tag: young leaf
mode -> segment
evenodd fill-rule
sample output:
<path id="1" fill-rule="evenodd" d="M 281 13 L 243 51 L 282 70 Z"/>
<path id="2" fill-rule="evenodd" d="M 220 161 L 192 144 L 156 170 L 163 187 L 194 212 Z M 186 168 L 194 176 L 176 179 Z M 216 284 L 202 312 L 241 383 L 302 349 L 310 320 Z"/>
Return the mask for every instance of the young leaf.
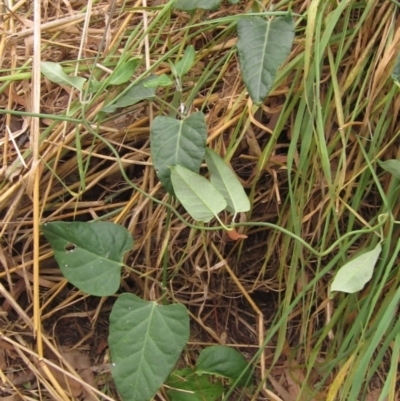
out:
<path id="1" fill-rule="evenodd" d="M 74 87 L 81 91 L 82 91 L 84 83 L 86 82 L 86 79 L 82 77 L 72 77 L 66 74 L 58 63 L 50 62 L 41 62 L 41 73 L 47 78 L 51 81 L 58 84 L 63 85 Z"/>
<path id="2" fill-rule="evenodd" d="M 195 172 L 198 172 L 204 157 L 207 135 L 207 128 L 203 112 L 196 112 L 183 120 L 179 120 L 164 116 L 157 116 L 154 120 L 151 129 L 150 136 L 151 140 L 150 144 L 152 160 L 158 176 L 160 180 L 169 193 L 173 194 L 173 190 L 170 178 L 171 173 L 170 168 L 179 164 Z"/>
<path id="3" fill-rule="evenodd" d="M 92 78 L 90 81 L 88 91 L 90 93 L 95 93 L 103 86 L 103 82 L 97 80 L 96 78 L 92 77 Z"/>
<path id="4" fill-rule="evenodd" d="M 109 296 L 115 294 L 120 285 L 120 273 L 123 262 L 124 253 L 133 248 L 133 240 L 131 235 L 123 226 L 108 222 L 98 221 L 94 222 L 55 222 L 47 223 L 41 226 L 42 231 L 54 251 L 54 256 L 63 274 L 71 283 L 84 292 L 97 296 Z"/>
<path id="5" fill-rule="evenodd" d="M 251 377 L 252 375 L 247 362 L 243 355 L 234 349 L 230 347 L 218 345 L 205 348 L 200 354 L 196 366 L 196 371 L 199 375 L 204 373 L 228 378 L 232 383 L 239 379 L 238 385 L 243 387 L 250 385 Z"/>
<path id="6" fill-rule="evenodd" d="M 173 81 L 165 74 L 163 74 L 151 80 L 145 82 L 145 87 L 156 87 L 154 88 L 161 87 L 165 87 L 169 86 L 173 84 Z"/>
<path id="7" fill-rule="evenodd" d="M 192 11 L 198 9 L 213 10 L 217 8 L 220 4 L 222 0 L 177 0 L 173 5 L 174 8 L 185 11 Z"/>
<path id="8" fill-rule="evenodd" d="M 177 197 L 187 211 L 195 220 L 199 221 L 208 222 L 224 209 L 226 208 L 227 204 L 224 198 L 212 184 L 205 178 L 182 166 L 178 165 L 171 168 L 171 178 L 174 190 Z"/>
<path id="9" fill-rule="evenodd" d="M 340 268 L 333 281 L 331 287 L 331 292 L 338 291 L 348 293 L 354 293 L 363 289 L 365 285 L 372 277 L 373 271 L 382 249 L 380 243 L 372 250 L 357 256 L 352 260 Z"/>
<path id="10" fill-rule="evenodd" d="M 177 361 L 183 348 L 189 339 L 189 318 L 187 310 L 183 305 L 173 304 L 165 306 L 152 302 L 143 300 L 133 294 L 125 293 L 120 295 L 113 307 L 110 317 L 110 331 L 108 341 L 111 353 L 112 367 L 112 374 L 118 390 L 124 401 L 150 401 L 164 382 Z"/>
<path id="11" fill-rule="evenodd" d="M 175 74 L 179 77 L 181 77 L 185 75 L 192 67 L 194 63 L 195 55 L 195 53 L 193 45 L 189 45 L 185 50 L 184 54 L 182 58 L 175 66 Z"/>
<path id="12" fill-rule="evenodd" d="M 136 57 L 123 64 L 117 66 L 109 78 L 109 85 L 119 85 L 123 84 L 127 82 L 131 79 L 137 68 L 141 62 L 141 58 Z"/>
<path id="13" fill-rule="evenodd" d="M 237 45 L 239 56 L 241 70 L 244 82 L 251 98 L 255 104 L 260 104 L 268 96 L 276 76 L 278 67 L 283 63 L 289 54 L 291 49 L 294 37 L 294 22 L 292 17 L 289 13 L 286 17 L 276 17 L 267 21 L 259 17 L 242 17 L 238 23 L 238 40 Z"/>
<path id="14" fill-rule="evenodd" d="M 394 176 L 395 178 L 400 179 L 400 160 L 393 159 L 382 162 L 379 162 L 379 165 L 385 170 Z"/>
<path id="15" fill-rule="evenodd" d="M 224 197 L 227 203 L 227 209 L 232 213 L 245 212 L 250 210 L 250 202 L 241 184 L 235 174 L 220 156 L 216 152 L 207 147 L 205 157 L 207 166 L 211 174 L 211 182 Z"/>
<path id="16" fill-rule="evenodd" d="M 142 81 L 132 87 L 125 95 L 118 99 L 115 103 L 105 106 L 101 111 L 110 113 L 115 111 L 117 108 L 124 107 L 132 106 L 140 101 L 148 99 L 150 100 L 154 98 L 156 90 L 156 88 L 146 87 L 146 82 L 153 80 L 156 76 L 153 74 L 148 77 Z"/>
<path id="17" fill-rule="evenodd" d="M 168 396 L 170 401 L 214 401 L 219 400 L 224 391 L 223 385 L 218 381 L 211 383 L 208 376 L 206 375 L 199 376 L 195 371 L 190 368 L 186 368 L 184 369 L 175 371 L 171 374 L 166 383 Z"/>

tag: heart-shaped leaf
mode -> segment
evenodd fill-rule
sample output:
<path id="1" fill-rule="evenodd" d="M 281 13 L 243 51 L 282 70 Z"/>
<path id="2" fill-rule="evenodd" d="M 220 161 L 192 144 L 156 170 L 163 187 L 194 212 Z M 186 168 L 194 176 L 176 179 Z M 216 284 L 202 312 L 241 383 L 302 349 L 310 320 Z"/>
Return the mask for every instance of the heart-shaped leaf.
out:
<path id="1" fill-rule="evenodd" d="M 207 166 L 211 174 L 211 182 L 224 197 L 227 203 L 227 209 L 232 213 L 245 212 L 250 209 L 250 202 L 241 184 L 233 171 L 228 166 L 225 162 L 216 152 L 207 147 L 205 157 Z"/>
<path id="2" fill-rule="evenodd" d="M 249 386 L 251 379 L 251 372 L 248 363 L 242 354 L 230 347 L 219 345 L 206 347 L 200 354 L 196 366 L 196 371 L 199 375 L 205 373 L 213 375 L 220 376 L 230 379 L 232 383 L 239 379 L 237 384 L 240 386 Z"/>
<path id="3" fill-rule="evenodd" d="M 182 120 L 178 120 L 170 117 L 162 116 L 156 116 L 151 127 L 151 154 L 154 166 L 160 180 L 169 193 L 173 194 L 173 190 L 170 177 L 171 173 L 170 168 L 179 164 L 194 172 L 198 172 L 204 157 L 207 137 L 207 128 L 203 112 L 197 112 Z"/>
<path id="4" fill-rule="evenodd" d="M 156 90 L 156 87 L 147 87 L 146 82 L 150 81 L 158 77 L 153 74 L 148 77 L 137 84 L 130 88 L 128 92 L 120 98 L 114 103 L 107 105 L 101 111 L 109 113 L 114 112 L 117 108 L 124 107 L 132 106 L 140 101 L 148 99 L 150 100 L 154 98 Z"/>
<path id="5" fill-rule="evenodd" d="M 258 17 L 242 17 L 238 23 L 238 40 L 237 45 L 239 56 L 241 70 L 244 82 L 251 98 L 255 104 L 260 104 L 268 96 L 276 76 L 278 67 L 283 63 L 289 54 L 291 49 L 294 37 L 294 22 L 291 13 L 284 17 L 278 17 L 268 20 Z"/>
<path id="6" fill-rule="evenodd" d="M 187 11 L 192 11 L 198 9 L 213 10 L 217 8 L 220 4 L 222 0 L 178 0 L 174 3 L 173 7 L 180 10 Z"/>
<path id="7" fill-rule="evenodd" d="M 348 293 L 354 293 L 363 289 L 365 285 L 372 277 L 373 271 L 382 249 L 381 245 L 379 242 L 378 245 L 372 250 L 357 256 L 339 269 L 331 285 L 331 291 L 338 291 Z"/>
<path id="8" fill-rule="evenodd" d="M 126 293 L 119 296 L 112 310 L 110 317 L 110 327 L 109 342 L 112 364 L 112 374 L 118 390 L 124 401 L 150 401 L 168 376 L 178 359 L 182 350 L 189 338 L 189 317 L 186 309 L 183 305 L 175 304 L 163 306 L 153 302 L 145 301 L 134 295 Z"/>
<path id="9" fill-rule="evenodd" d="M 182 166 L 178 165 L 171 169 L 171 177 L 174 191 L 177 197 L 187 211 L 194 219 L 199 221 L 208 222 L 213 218 L 217 216 L 222 210 L 226 208 L 227 204 L 224 198 L 214 186 L 205 178 L 189 170 Z"/>
<path id="10" fill-rule="evenodd" d="M 74 87 L 81 91 L 82 91 L 84 83 L 86 82 L 86 79 L 82 77 L 78 77 L 70 76 L 65 73 L 62 68 L 58 63 L 50 62 L 40 62 L 41 69 L 41 73 L 47 78 L 51 81 L 58 84 L 63 85 Z"/>
<path id="11" fill-rule="evenodd" d="M 54 256 L 63 274 L 71 283 L 84 292 L 98 296 L 107 296 L 115 294 L 120 284 L 120 273 L 123 262 L 123 254 L 133 248 L 133 239 L 129 232 L 122 226 L 109 222 L 53 222 L 42 225 L 41 229 L 54 251 Z"/>
<path id="12" fill-rule="evenodd" d="M 198 375 L 195 371 L 190 368 L 174 371 L 168 379 L 166 383 L 168 387 L 167 393 L 170 401 L 216 401 L 224 393 L 224 388 L 220 381 L 212 382 L 211 383 L 209 375 Z"/>

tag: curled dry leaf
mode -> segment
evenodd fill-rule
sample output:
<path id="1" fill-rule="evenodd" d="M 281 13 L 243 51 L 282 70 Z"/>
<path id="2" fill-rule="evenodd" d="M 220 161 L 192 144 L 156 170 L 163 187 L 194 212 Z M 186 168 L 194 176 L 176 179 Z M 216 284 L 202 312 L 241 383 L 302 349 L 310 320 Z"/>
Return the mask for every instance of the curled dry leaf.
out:
<path id="1" fill-rule="evenodd" d="M 247 235 L 246 235 L 239 233 L 234 229 L 230 230 L 228 230 L 226 231 L 230 239 L 234 240 L 236 241 L 240 239 L 244 239 L 248 238 Z"/>
<path id="2" fill-rule="evenodd" d="M 89 356 L 86 354 L 77 350 L 72 350 L 66 347 L 61 347 L 60 351 L 63 358 L 77 373 L 82 380 L 89 385 L 96 388 L 93 371 L 91 369 L 91 362 Z M 48 366 L 51 373 L 57 381 L 64 389 L 69 391 L 73 397 L 77 397 L 82 396 L 83 401 L 93 401 L 97 399 L 91 396 L 90 392 L 76 380 L 64 374 L 60 371 L 49 365 Z M 56 364 L 60 364 L 54 357 L 50 357 L 49 360 Z M 43 369 L 39 365 L 39 370 L 44 376 L 48 378 Z"/>

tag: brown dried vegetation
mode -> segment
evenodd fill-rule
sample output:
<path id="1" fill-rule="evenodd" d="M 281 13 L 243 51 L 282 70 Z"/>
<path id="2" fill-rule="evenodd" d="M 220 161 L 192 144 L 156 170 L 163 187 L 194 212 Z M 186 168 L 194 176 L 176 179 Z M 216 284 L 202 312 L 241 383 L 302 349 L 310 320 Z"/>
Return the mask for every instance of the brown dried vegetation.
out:
<path id="1" fill-rule="evenodd" d="M 135 245 L 126 262 L 133 270 L 124 272 L 120 289 L 150 300 L 159 299 L 163 248 L 169 246 L 170 296 L 189 307 L 192 319 L 190 343 L 180 362 L 194 364 L 199 351 L 205 344 L 235 344 L 249 359 L 255 354 L 269 329 L 276 328 L 255 370 L 258 384 L 265 380 L 263 388 L 248 400 L 295 400 L 326 399 L 332 383 L 343 384 L 339 374 L 348 359 L 328 365 L 335 356 L 328 350 L 340 346 L 339 336 L 349 332 L 357 310 L 344 305 L 345 316 L 327 333 L 323 332 L 339 304 L 328 298 L 329 273 L 320 278 L 294 307 L 289 305 L 340 250 L 319 258 L 286 235 L 269 227 L 243 226 L 238 231 L 248 237 L 235 242 L 223 232 L 193 230 L 174 217 L 167 243 L 164 227 L 167 210 L 134 190 L 121 174 L 120 164 L 133 183 L 157 199 L 166 201 L 166 193 L 158 182 L 150 159 L 149 128 L 154 115 L 167 112 L 164 102 L 143 102 L 107 116 L 95 130 L 102 139 L 93 136 L 79 120 L 93 121 L 107 99 L 116 95 L 122 88 L 109 88 L 82 105 L 77 91 L 53 83 L 40 76 L 38 50 L 42 61 L 61 62 L 68 71 L 87 78 L 96 61 L 106 77 L 123 54 L 144 56 L 141 74 L 155 65 L 154 73 L 169 73 L 168 57 L 175 59 L 187 44 L 196 46 L 196 65 L 187 76 L 185 97 L 195 94 L 191 109 L 205 111 L 208 127 L 208 145 L 227 156 L 253 201 L 251 214 L 241 216 L 242 221 L 274 223 L 296 234 L 321 252 L 349 231 L 371 226 L 370 221 L 382 211 L 382 201 L 371 177 L 365 181 L 368 168 L 359 143 L 375 158 L 371 161 L 399 158 L 399 118 L 400 97 L 395 97 L 390 72 L 400 48 L 400 23 L 396 4 L 386 0 L 368 2 L 366 7 L 349 0 L 331 34 L 329 45 L 320 56 L 315 49 L 316 35 L 306 36 L 313 21 L 320 25 L 324 34 L 338 2 L 330 1 L 323 5 L 326 20 L 313 20 L 313 1 L 269 2 L 284 12 L 290 2 L 293 12 L 298 13 L 295 44 L 270 96 L 254 114 L 240 75 L 235 46 L 235 31 L 226 24 L 190 25 L 247 12 L 252 1 L 223 6 L 213 13 L 198 12 L 193 16 L 176 10 L 144 34 L 145 28 L 153 23 L 165 1 L 141 1 L 58 1 L 23 0 L 17 3 L 0 1 L 0 107 L 15 112 L 0 115 L 0 143 L 2 147 L 0 171 L 0 400 L 119 399 L 110 376 L 107 344 L 108 316 L 114 299 L 91 298 L 69 285 L 61 274 L 47 242 L 39 233 L 39 224 L 50 221 L 87 221 L 102 217 L 123 225 L 133 234 Z M 391 362 L 387 354 L 365 392 L 371 401 L 382 387 Z M 369 237 L 360 237 L 348 249 L 350 254 L 369 245 Z M 325 146 L 317 134 L 318 106 L 321 108 Z M 399 272 L 381 289 L 382 296 L 399 283 Z M 381 185 L 386 194 L 392 182 L 390 175 L 381 173 Z M 321 68 L 318 93 L 313 85 L 316 64 Z M 328 159 L 332 181 L 328 184 L 323 164 Z M 170 102 L 173 96 L 167 90 L 158 94 L 166 102 Z M 400 204 L 393 207 L 393 216 L 398 219 Z M 40 4 L 40 19 L 35 19 L 34 10 Z M 106 144 L 111 144 L 118 152 L 119 160 Z M 371 140 L 376 132 L 384 131 L 377 140 Z M 352 205 L 354 198 L 359 199 L 356 211 Z M 400 400 L 398 383 L 393 388 Z M 312 392 L 324 378 L 317 394 Z M 310 103 L 319 92 L 318 103 Z M 161 390 L 156 400 L 165 399 Z M 289 152 L 294 140 L 298 145 Z M 367 296 L 368 288 L 359 297 Z"/>

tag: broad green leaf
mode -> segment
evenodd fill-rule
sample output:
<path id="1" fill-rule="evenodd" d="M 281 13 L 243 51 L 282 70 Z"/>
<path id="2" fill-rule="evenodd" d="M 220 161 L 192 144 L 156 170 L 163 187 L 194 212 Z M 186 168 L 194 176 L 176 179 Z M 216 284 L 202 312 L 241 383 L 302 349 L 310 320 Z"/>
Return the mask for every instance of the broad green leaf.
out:
<path id="1" fill-rule="evenodd" d="M 235 4 L 239 3 L 239 1 L 241 0 L 227 0 L 230 2 L 228 3 Z"/>
<path id="2" fill-rule="evenodd" d="M 136 57 L 123 64 L 117 66 L 109 78 L 109 85 L 119 85 L 123 84 L 127 82 L 131 79 L 137 68 L 141 62 L 141 58 Z"/>
<path id="3" fill-rule="evenodd" d="M 170 168 L 179 164 L 195 172 L 199 171 L 205 153 L 207 134 L 207 128 L 203 112 L 197 112 L 182 120 L 178 120 L 170 117 L 162 116 L 156 116 L 151 127 L 151 144 L 150 142 L 152 160 L 158 176 L 160 180 L 169 193 L 173 194 L 173 190 L 170 177 L 171 173 Z"/>
<path id="4" fill-rule="evenodd" d="M 379 162 L 379 165 L 385 170 L 391 174 L 396 178 L 400 179 L 400 160 L 393 159 L 382 162 Z"/>
<path id="5" fill-rule="evenodd" d="M 400 83 L 400 53 L 397 57 L 395 65 L 392 72 L 392 76 L 393 80 L 399 83 Z"/>
<path id="6" fill-rule="evenodd" d="M 173 5 L 174 8 L 185 11 L 192 11 L 198 9 L 212 10 L 216 9 L 220 5 L 222 0 L 177 0 Z"/>
<path id="7" fill-rule="evenodd" d="M 195 51 L 193 45 L 189 45 L 185 50 L 184 54 L 182 58 L 175 66 L 175 74 L 180 77 L 184 76 L 192 67 L 194 63 L 195 55 Z"/>
<path id="8" fill-rule="evenodd" d="M 149 99 L 150 100 L 154 98 L 156 90 L 156 88 L 150 87 L 146 87 L 146 82 L 153 80 L 156 77 L 153 73 L 152 75 L 143 80 L 129 89 L 129 91 L 115 102 L 106 106 L 101 110 L 104 112 L 114 112 L 118 108 L 131 106 L 143 100 Z"/>
<path id="9" fill-rule="evenodd" d="M 352 260 L 340 268 L 333 281 L 331 287 L 331 291 L 338 291 L 348 293 L 353 293 L 362 290 L 365 285 L 372 277 L 373 271 L 382 249 L 380 243 L 371 251 L 369 251 L 357 256 Z"/>
<path id="10" fill-rule="evenodd" d="M 163 306 L 153 302 L 145 301 L 132 294 L 125 293 L 120 295 L 113 308 L 110 317 L 110 332 L 108 340 L 111 354 L 112 368 L 112 374 L 118 390 L 124 401 L 150 401 L 172 370 L 189 338 L 189 318 L 187 310 L 183 305 L 175 304 Z"/>
<path id="11" fill-rule="evenodd" d="M 241 70 L 244 82 L 251 98 L 255 104 L 260 104 L 268 95 L 271 89 L 277 74 L 278 67 L 283 63 L 290 53 L 294 37 L 294 22 L 291 13 L 284 17 L 278 17 L 268 20 L 258 17 L 242 17 L 238 23 L 238 40 L 237 45 Z"/>
<path id="12" fill-rule="evenodd" d="M 227 204 L 224 198 L 212 184 L 205 178 L 182 166 L 178 165 L 171 168 L 171 178 L 174 190 L 177 197 L 187 211 L 195 220 L 199 221 L 208 222 L 226 208 Z"/>
<path id="13" fill-rule="evenodd" d="M 219 381 L 212 383 L 208 375 L 203 375 L 199 376 L 195 371 L 190 368 L 175 371 L 171 374 L 166 383 L 167 387 L 167 393 L 170 401 L 216 401 L 224 393 L 224 387 Z"/>
<path id="14" fill-rule="evenodd" d="M 239 379 L 238 386 L 249 386 L 251 379 L 251 372 L 248 363 L 242 354 L 230 347 L 219 345 L 206 347 L 200 354 L 196 366 L 196 371 L 199 375 L 204 373 L 228 378 L 232 383 Z"/>
<path id="15" fill-rule="evenodd" d="M 240 182 L 233 171 L 217 153 L 211 149 L 207 147 L 205 157 L 207 166 L 211 174 L 211 182 L 224 197 L 227 203 L 227 209 L 232 213 L 245 212 L 250 209 L 250 202 Z"/>
<path id="16" fill-rule="evenodd" d="M 41 73 L 47 78 L 51 81 L 58 84 L 63 85 L 74 87 L 81 91 L 82 91 L 86 79 L 82 77 L 72 77 L 66 74 L 58 63 L 50 62 L 41 62 Z"/>
<path id="17" fill-rule="evenodd" d="M 156 88 L 160 86 L 161 87 L 165 87 L 169 86 L 173 84 L 173 81 L 165 74 L 161 74 L 163 75 L 158 76 L 155 78 L 146 82 L 145 83 L 145 87 L 154 87 Z"/>
<path id="18" fill-rule="evenodd" d="M 47 223 L 41 226 L 42 231 L 54 251 L 54 256 L 63 274 L 71 283 L 84 292 L 96 296 L 109 296 L 115 294 L 120 285 L 120 273 L 123 262 L 124 253 L 133 248 L 133 240 L 131 235 L 123 226 L 108 222 L 97 221 L 95 222 L 55 222 Z"/>

